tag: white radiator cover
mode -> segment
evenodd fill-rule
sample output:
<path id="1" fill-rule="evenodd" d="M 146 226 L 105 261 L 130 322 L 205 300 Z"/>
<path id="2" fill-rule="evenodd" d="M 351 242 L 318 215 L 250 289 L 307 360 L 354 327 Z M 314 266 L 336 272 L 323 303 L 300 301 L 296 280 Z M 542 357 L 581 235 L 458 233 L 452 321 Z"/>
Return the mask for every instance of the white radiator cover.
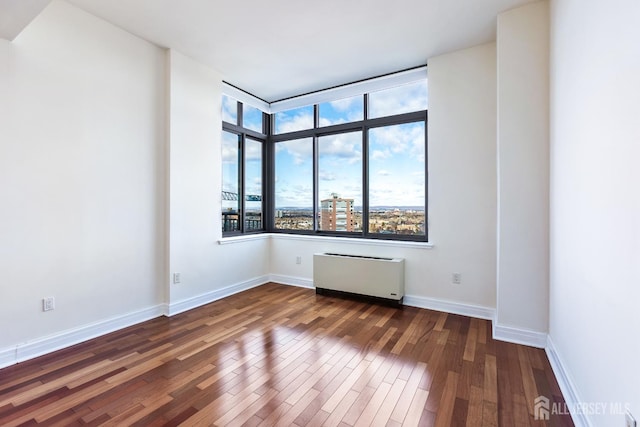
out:
<path id="1" fill-rule="evenodd" d="M 330 253 L 314 253 L 313 276 L 315 288 L 345 292 L 393 300 L 401 301 L 404 295 L 404 258 L 382 258 Z"/>

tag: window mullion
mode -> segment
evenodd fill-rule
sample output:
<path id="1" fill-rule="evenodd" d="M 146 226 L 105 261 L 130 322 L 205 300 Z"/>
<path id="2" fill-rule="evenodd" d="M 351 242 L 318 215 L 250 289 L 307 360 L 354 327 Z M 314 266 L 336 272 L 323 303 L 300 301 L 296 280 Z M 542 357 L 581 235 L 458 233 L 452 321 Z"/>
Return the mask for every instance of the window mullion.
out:
<path id="1" fill-rule="evenodd" d="M 245 164 L 246 154 L 245 150 L 246 144 L 246 137 L 243 132 L 240 139 L 240 156 L 239 177 L 238 194 L 240 210 L 239 217 L 240 222 L 239 227 L 240 232 L 245 233 L 245 214 L 246 216 L 245 207 Z"/>
<path id="2" fill-rule="evenodd" d="M 362 157 L 363 155 L 362 163 L 363 167 L 362 176 L 362 222 L 363 220 L 362 231 L 363 236 L 367 236 L 369 233 L 369 154 L 368 156 L 369 148 L 368 128 L 363 125 L 362 132 L 362 136 L 363 140 L 362 145 Z"/>
<path id="3" fill-rule="evenodd" d="M 263 143 L 264 162 L 263 163 L 263 186 L 262 190 L 263 204 L 263 211 L 262 215 L 263 219 L 263 230 L 270 233 L 274 227 L 275 194 L 274 187 L 275 178 L 274 169 L 274 152 L 275 150 L 269 136 Z"/>
<path id="4" fill-rule="evenodd" d="M 369 102 L 369 97 L 368 93 L 366 93 L 362 96 L 364 96 L 363 113 L 364 119 L 365 121 L 369 119 L 369 108 L 368 104 Z"/>
<path id="5" fill-rule="evenodd" d="M 319 170 L 319 154 L 318 139 L 317 135 L 314 135 L 312 140 L 313 144 L 313 150 L 312 154 L 313 162 L 313 225 L 313 232 L 318 232 L 319 230 L 318 222 L 319 214 L 319 206 L 318 202 L 319 194 L 319 180 L 318 176 Z"/>

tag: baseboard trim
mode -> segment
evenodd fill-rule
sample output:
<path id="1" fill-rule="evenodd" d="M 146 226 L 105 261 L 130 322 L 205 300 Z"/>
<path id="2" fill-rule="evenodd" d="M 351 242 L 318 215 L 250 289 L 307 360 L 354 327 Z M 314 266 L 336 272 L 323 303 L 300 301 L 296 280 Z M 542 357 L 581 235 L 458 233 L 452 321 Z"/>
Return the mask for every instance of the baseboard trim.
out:
<path id="1" fill-rule="evenodd" d="M 0 351 L 0 369 L 17 363 L 17 346 L 13 347 L 7 348 Z"/>
<path id="2" fill-rule="evenodd" d="M 493 338 L 497 340 L 530 346 L 543 349 L 546 347 L 547 341 L 547 333 L 520 328 L 510 327 L 512 326 L 499 325 L 494 318 L 493 325 Z"/>
<path id="3" fill-rule="evenodd" d="M 157 305 L 152 307 L 134 312 L 85 325 L 14 346 L 0 351 L 0 368 L 6 367 L 56 351 L 142 322 L 161 316 L 163 313 L 163 305 Z"/>
<path id="4" fill-rule="evenodd" d="M 566 403 L 568 408 L 576 408 L 582 400 L 578 396 L 577 389 L 571 379 L 553 342 L 552 338 L 548 334 L 545 350 L 554 374 Z M 576 427 L 591 427 L 592 425 L 587 417 L 587 415 L 578 411 L 571 411 L 571 417 Z"/>
<path id="5" fill-rule="evenodd" d="M 427 309 L 476 318 L 491 320 L 494 318 L 495 311 L 493 308 L 438 299 L 411 295 L 404 295 L 404 305 Z"/>
<path id="6" fill-rule="evenodd" d="M 313 280 L 293 276 L 272 274 L 269 277 L 269 281 L 281 284 L 311 289 L 315 289 L 314 285 Z"/>
<path id="7" fill-rule="evenodd" d="M 264 284 L 269 282 L 271 278 L 267 275 L 264 275 L 220 289 L 215 290 L 193 297 L 167 305 L 164 314 L 169 317 L 201 306 L 238 293 Z"/>

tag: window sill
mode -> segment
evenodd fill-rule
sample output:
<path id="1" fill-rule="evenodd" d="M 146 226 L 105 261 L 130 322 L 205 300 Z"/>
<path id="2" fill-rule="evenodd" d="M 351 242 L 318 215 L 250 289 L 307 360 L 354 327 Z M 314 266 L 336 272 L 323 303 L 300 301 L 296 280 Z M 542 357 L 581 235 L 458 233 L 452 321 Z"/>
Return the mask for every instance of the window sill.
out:
<path id="1" fill-rule="evenodd" d="M 355 245 L 397 247 L 420 249 L 431 249 L 435 246 L 430 242 L 420 242 L 392 240 L 384 240 L 344 237 L 322 236 L 316 236 L 292 234 L 280 233 L 263 233 L 259 234 L 255 234 L 229 237 L 218 240 L 219 245 L 231 244 L 264 239 L 292 240 L 316 242 L 347 243 Z"/>
<path id="2" fill-rule="evenodd" d="M 244 242 L 249 241 L 261 240 L 270 238 L 271 234 L 267 233 L 259 233 L 257 234 L 252 234 L 244 235 L 229 237 L 224 237 L 217 241 L 219 245 L 231 244 Z"/>

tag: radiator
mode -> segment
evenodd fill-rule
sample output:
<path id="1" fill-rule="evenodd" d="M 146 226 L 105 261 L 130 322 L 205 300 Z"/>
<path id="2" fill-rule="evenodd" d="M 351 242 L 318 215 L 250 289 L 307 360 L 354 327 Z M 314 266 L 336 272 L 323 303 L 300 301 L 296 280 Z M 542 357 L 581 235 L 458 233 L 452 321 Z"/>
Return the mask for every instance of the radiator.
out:
<path id="1" fill-rule="evenodd" d="M 343 292 L 391 300 L 400 304 L 404 295 L 404 259 L 398 258 L 386 258 L 327 253 L 314 254 L 313 274 L 314 284 L 318 293 L 325 290 Z"/>

